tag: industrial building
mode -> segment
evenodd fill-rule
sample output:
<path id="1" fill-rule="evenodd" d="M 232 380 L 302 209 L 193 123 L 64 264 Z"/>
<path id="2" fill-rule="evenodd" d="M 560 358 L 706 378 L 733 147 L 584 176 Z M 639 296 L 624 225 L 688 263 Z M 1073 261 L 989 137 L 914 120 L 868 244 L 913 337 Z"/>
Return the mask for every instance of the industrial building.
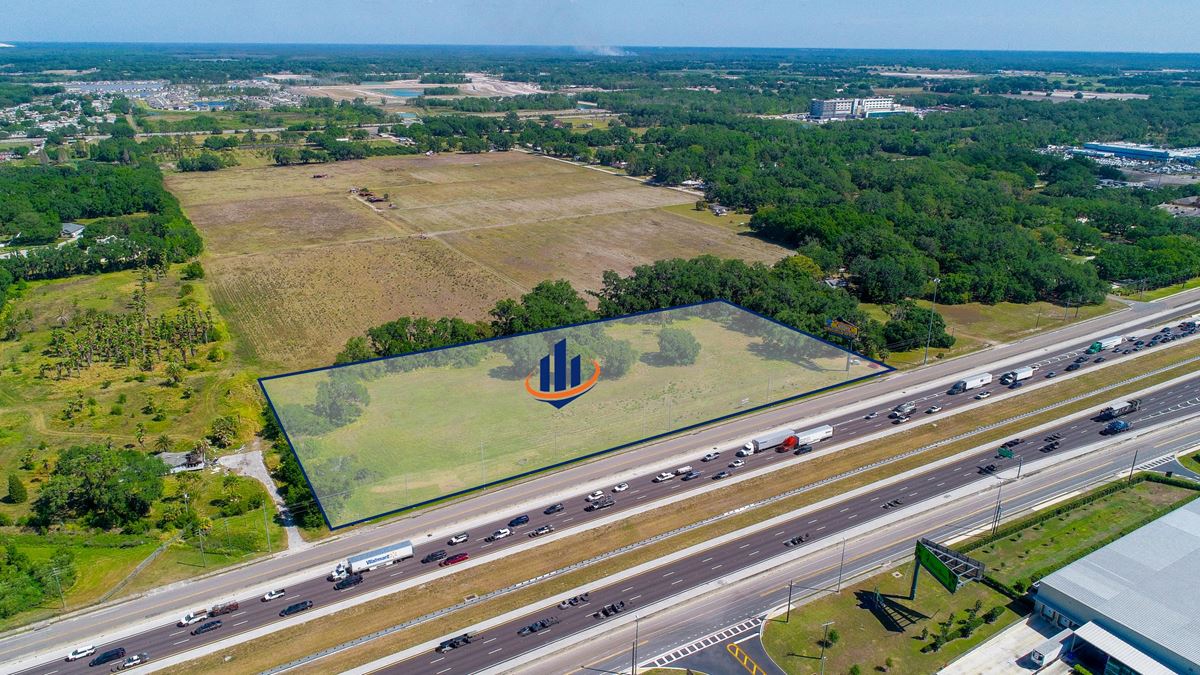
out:
<path id="1" fill-rule="evenodd" d="M 1122 142 L 1089 142 L 1084 144 L 1085 150 L 1126 159 L 1132 159 L 1146 161 L 1168 161 L 1172 160 L 1188 162 L 1195 162 L 1200 159 L 1200 148 L 1190 148 L 1168 149 L 1142 144 Z"/>
<path id="2" fill-rule="evenodd" d="M 1075 632 L 1065 643 L 1080 659 L 1102 665 L 1105 675 L 1139 675 L 1200 674 L 1200 584 L 1195 583 L 1200 564 L 1200 500 L 1195 500 L 1044 578 L 1035 585 L 1035 611 L 1046 620 Z"/>
<path id="3" fill-rule="evenodd" d="M 868 117 L 894 113 L 900 110 L 892 97 L 872 97 L 864 98 L 813 99 L 810 104 L 809 118 L 818 120 L 842 119 L 856 117 Z"/>

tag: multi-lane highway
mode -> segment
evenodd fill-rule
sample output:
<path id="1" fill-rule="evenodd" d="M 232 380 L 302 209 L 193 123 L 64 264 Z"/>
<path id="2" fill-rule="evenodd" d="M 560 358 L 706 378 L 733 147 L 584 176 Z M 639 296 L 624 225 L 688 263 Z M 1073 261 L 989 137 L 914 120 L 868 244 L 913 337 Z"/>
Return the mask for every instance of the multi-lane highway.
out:
<path id="1" fill-rule="evenodd" d="M 788 543 L 801 536 L 800 550 L 892 511 L 901 511 L 975 481 L 992 479 L 992 474 L 1017 467 L 1019 463 L 1044 458 L 1052 436 L 1060 444 L 1052 452 L 1061 453 L 1097 442 L 1105 425 L 1090 412 L 1062 422 L 1013 447 L 1013 459 L 1002 458 L 993 450 L 977 453 L 900 482 L 853 497 L 780 525 L 730 541 L 689 557 L 650 570 L 608 586 L 592 589 L 587 605 L 562 609 L 556 606 L 541 607 L 517 619 L 474 635 L 470 643 L 445 653 L 430 652 L 379 670 L 386 673 L 451 675 L 480 672 L 607 620 L 593 614 L 605 606 L 624 602 L 624 611 L 634 612 L 656 602 L 789 552 Z M 1143 396 L 1143 409 L 1128 418 L 1132 423 L 1160 423 L 1197 414 L 1200 399 L 1196 392 L 1198 376 Z M 559 620 L 551 627 L 529 635 L 517 635 L 520 628 L 547 617 Z"/>
<path id="2" fill-rule="evenodd" d="M 698 449 L 691 464 L 705 473 L 689 483 L 678 479 L 653 484 L 649 478 L 668 467 L 645 462 L 622 480 L 631 484 L 628 490 L 615 495 L 607 485 L 605 489 L 616 503 L 609 509 L 586 513 L 581 493 L 567 493 L 561 484 L 579 485 L 564 475 L 533 482 L 556 485 L 563 510 L 549 515 L 541 512 L 549 503 L 533 505 L 530 509 L 514 509 L 497 519 L 494 503 L 489 518 L 471 527 L 471 540 L 457 546 L 447 546 L 442 538 L 434 541 L 414 536 L 412 520 L 388 524 L 389 538 L 364 539 L 362 545 L 341 553 L 356 553 L 377 545 L 411 537 L 418 542 L 416 558 L 397 566 L 368 573 L 365 584 L 338 593 L 322 578 L 307 577 L 289 584 L 287 596 L 269 603 L 247 602 L 244 596 L 245 582 L 235 586 L 205 581 L 196 582 L 205 594 L 184 593 L 170 605 L 181 615 L 185 610 L 236 597 L 243 600 L 240 612 L 222 617 L 223 627 L 198 637 L 172 625 L 154 624 L 139 632 L 105 644 L 123 646 L 131 653 L 146 652 L 155 658 L 186 651 L 278 620 L 277 611 L 290 602 L 306 598 L 320 606 L 422 574 L 437 563 L 423 565 L 416 561 L 437 548 L 478 558 L 526 540 L 527 534 L 541 525 L 552 525 L 557 529 L 574 528 L 596 519 L 636 508 L 656 499 L 712 484 L 717 471 L 742 472 L 793 458 L 790 454 L 765 453 L 745 458 L 745 467 L 729 468 L 734 449 L 725 444 L 721 459 L 701 464 L 699 460 L 710 441 L 728 443 L 728 428 L 663 442 L 681 448 Z M 909 400 L 919 401 L 918 419 L 929 406 L 941 405 L 943 414 L 968 405 L 986 405 L 974 397 L 981 389 L 957 395 L 946 394 L 946 386 L 912 388 L 895 397 L 881 401 L 869 411 L 845 411 L 819 421 L 835 425 L 834 443 L 880 433 L 888 423 L 887 409 Z M 17 635 L 0 641 L 0 661 L 9 662 L 21 655 L 50 648 L 66 651 L 74 644 L 88 643 L 98 623 L 85 617 L 54 625 L 39 633 Z M 757 432 L 810 414 L 809 408 L 825 408 L 829 402 L 822 397 L 801 408 L 801 404 L 780 408 L 766 415 L 729 423 L 741 434 Z M 1091 342 L 1090 338 L 1075 344 L 1059 344 L 1015 365 L 1033 363 L 1043 366 L 1037 377 L 1070 362 Z M 492 543 L 483 540 L 487 534 L 506 526 L 511 517 L 528 514 L 531 522 L 514 530 L 515 535 Z M 86 671 L 86 660 L 72 664 L 55 663 L 26 669 L 32 673 Z M 1147 319 L 1121 331 L 1127 334 L 1175 322 L 1176 314 L 1169 322 L 1161 318 Z M 1130 357 L 1110 350 L 1103 355 L 1112 362 Z M 270 581 L 270 565 L 266 562 L 257 583 Z M 998 392 L 1001 385 L 994 383 L 983 389 Z M 330 551 L 321 559 L 327 561 L 337 555 Z M 141 615 L 116 612 L 123 618 Z M 868 419 L 866 412 L 882 412 Z M 1154 349 L 1172 349 L 1172 343 Z M 407 525 L 407 532 L 396 526 Z"/>

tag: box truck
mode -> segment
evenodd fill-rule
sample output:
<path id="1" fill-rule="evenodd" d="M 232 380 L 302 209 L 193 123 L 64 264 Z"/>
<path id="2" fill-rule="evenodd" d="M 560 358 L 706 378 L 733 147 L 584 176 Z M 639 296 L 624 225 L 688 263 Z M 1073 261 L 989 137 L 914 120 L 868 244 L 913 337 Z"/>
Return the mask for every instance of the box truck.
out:
<path id="1" fill-rule="evenodd" d="M 1006 385 L 1032 377 L 1036 369 L 1030 366 L 1025 366 L 1006 373 L 1001 377 L 1001 383 Z"/>
<path id="2" fill-rule="evenodd" d="M 968 376 L 954 384 L 948 393 L 956 394 L 987 385 L 993 381 L 993 377 L 991 373 L 981 373 Z"/>
<path id="3" fill-rule="evenodd" d="M 1110 336 L 1092 343 L 1086 351 L 1087 354 L 1095 354 L 1099 352 L 1113 348 L 1122 343 L 1124 338 L 1121 336 Z"/>

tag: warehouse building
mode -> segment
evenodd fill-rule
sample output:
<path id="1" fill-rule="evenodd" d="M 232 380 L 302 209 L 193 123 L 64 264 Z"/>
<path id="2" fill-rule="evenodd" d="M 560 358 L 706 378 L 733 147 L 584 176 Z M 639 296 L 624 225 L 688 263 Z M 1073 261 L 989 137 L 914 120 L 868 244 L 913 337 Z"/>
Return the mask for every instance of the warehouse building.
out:
<path id="1" fill-rule="evenodd" d="M 1200 584 L 1195 583 L 1200 566 L 1200 500 L 1195 500 L 1044 578 L 1035 587 L 1035 611 L 1047 620 L 1075 632 L 1065 643 L 1083 660 L 1104 664 L 1105 675 L 1139 675 L 1200 674 Z"/>
<path id="2" fill-rule="evenodd" d="M 911 113 L 911 109 L 906 111 L 896 104 L 893 97 L 872 97 L 862 98 L 813 99 L 810 103 L 809 115 L 811 119 L 818 120 L 843 119 L 855 117 L 859 118 L 890 114 L 903 111 Z"/>

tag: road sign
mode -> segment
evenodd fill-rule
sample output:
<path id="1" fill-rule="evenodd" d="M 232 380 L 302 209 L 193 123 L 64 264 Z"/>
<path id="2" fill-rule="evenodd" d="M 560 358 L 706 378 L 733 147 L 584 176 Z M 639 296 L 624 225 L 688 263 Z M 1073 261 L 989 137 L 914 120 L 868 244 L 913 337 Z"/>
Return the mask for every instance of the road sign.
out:
<path id="1" fill-rule="evenodd" d="M 1007 447 L 1001 447 L 998 451 L 998 456 L 1006 458 L 1013 458 L 1014 454 L 1012 449 Z"/>
<path id="2" fill-rule="evenodd" d="M 847 337 L 856 338 L 859 334 L 859 328 L 853 324 L 839 319 L 826 319 L 826 327 L 829 332 Z"/>

